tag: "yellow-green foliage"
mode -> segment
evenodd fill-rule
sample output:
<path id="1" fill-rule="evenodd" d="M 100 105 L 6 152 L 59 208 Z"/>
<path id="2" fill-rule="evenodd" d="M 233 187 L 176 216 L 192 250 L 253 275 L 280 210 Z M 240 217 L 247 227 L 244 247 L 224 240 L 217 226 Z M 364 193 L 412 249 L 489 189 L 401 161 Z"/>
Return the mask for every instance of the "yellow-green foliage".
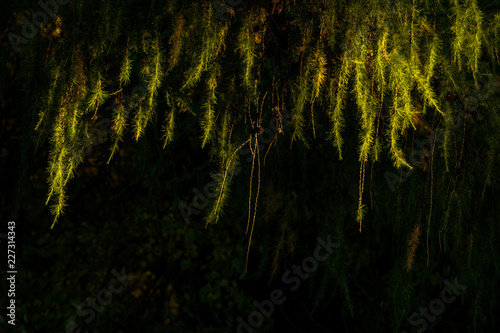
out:
<path id="1" fill-rule="evenodd" d="M 309 83 L 305 74 L 297 80 L 299 80 L 298 84 L 294 88 L 294 94 L 295 98 L 294 102 L 295 106 L 292 111 L 292 121 L 291 121 L 293 129 L 292 137 L 291 138 L 292 142 L 295 140 L 299 140 L 303 142 L 308 147 L 304 134 L 305 118 L 304 113 L 304 109 L 307 98 L 308 93 Z"/>
<path id="2" fill-rule="evenodd" d="M 316 98 L 318 98 L 321 89 L 324 84 L 326 79 L 327 69 L 326 65 L 327 63 L 326 56 L 323 51 L 321 46 L 318 47 L 314 53 L 313 58 L 312 80 L 311 103 L 313 103 Z"/>
<path id="3" fill-rule="evenodd" d="M 332 129 L 329 134 L 330 134 L 329 138 L 333 141 L 335 147 L 337 147 L 339 155 L 339 159 L 342 160 L 342 150 L 343 144 L 342 131 L 345 125 L 344 117 L 342 111 L 345 105 L 346 96 L 350 73 L 350 60 L 346 53 L 342 58 L 341 66 L 337 76 L 338 80 L 331 79 L 330 82 L 329 94 L 330 104 L 330 119 L 333 124 Z"/>
<path id="4" fill-rule="evenodd" d="M 113 129 L 113 134 L 114 140 L 113 144 L 111 148 L 110 156 L 107 163 L 108 165 L 114 154 L 118 151 L 119 143 L 122 139 L 125 133 L 127 122 L 128 111 L 127 110 L 128 106 L 124 106 L 120 101 L 115 107 L 112 120 L 113 126 L 112 131 Z"/>
<path id="5" fill-rule="evenodd" d="M 170 88 L 171 87 L 168 87 L 166 93 L 166 102 L 169 108 L 169 110 L 167 113 L 166 124 L 164 127 L 164 143 L 163 148 L 165 148 L 167 144 L 169 144 L 174 138 L 175 120 L 175 104 L 174 97 Z"/>
<path id="6" fill-rule="evenodd" d="M 169 46 L 171 51 L 170 54 L 170 61 L 168 71 L 172 70 L 177 64 L 179 60 L 182 48 L 183 39 L 185 36 L 185 26 L 186 22 L 183 16 L 179 14 L 179 16 L 175 22 L 174 28 L 175 30 L 169 40 Z"/>
<path id="7" fill-rule="evenodd" d="M 129 130 L 137 141 L 151 125 L 161 124 L 163 147 L 174 140 L 182 113 L 191 113 L 199 118 L 201 147 L 210 145 L 225 170 L 237 148 L 233 140 L 244 140 L 262 130 L 271 115 L 270 108 L 283 111 L 285 106 L 290 110 L 291 122 L 278 133 L 285 133 L 290 142 L 299 141 L 308 147 L 310 133 L 315 139 L 327 135 L 342 160 L 346 136 L 357 136 L 357 159 L 361 162 L 360 197 L 363 192 L 366 162 L 378 161 L 385 150 L 396 167 L 405 166 L 412 168 L 408 160 L 408 139 L 412 132 L 429 129 L 429 123 L 443 125 L 442 147 L 446 168 L 450 169 L 451 154 L 457 150 L 457 138 L 462 136 L 453 126 L 449 96 L 455 94 L 464 97 L 463 87 L 469 74 L 477 80 L 479 73 L 488 68 L 483 65 L 486 55 L 498 63 L 500 43 L 500 14 L 488 16 L 480 10 L 475 0 L 443 2 L 389 1 L 381 0 L 368 2 L 360 1 L 327 3 L 303 5 L 309 10 L 296 12 L 288 4 L 272 13 L 256 4 L 246 6 L 244 16 L 234 12 L 221 22 L 212 4 L 195 3 L 177 8 L 175 3 L 165 4 L 164 13 L 170 21 L 163 26 L 159 17 L 149 27 L 123 35 L 123 10 L 119 9 L 112 21 L 100 22 L 96 41 L 84 51 L 85 46 L 76 43 L 70 52 L 47 58 L 47 90 L 40 100 L 36 128 L 40 133 L 40 141 L 49 134 L 52 149 L 49 164 L 49 197 L 54 198 L 57 216 L 61 214 L 64 204 L 64 187 L 83 157 L 81 141 L 90 142 L 88 124 L 107 115 L 112 121 L 109 163 Z M 102 3 L 99 12 L 106 16 L 113 10 L 111 5 Z M 125 98 L 132 83 L 141 92 Z M 347 119 L 353 119 L 353 133 L 345 133 Z M 216 221 L 222 205 L 217 205 L 209 220 Z M 280 11 L 286 11 L 289 19 L 280 23 Z M 451 25 L 435 27 L 437 17 Z M 433 14 L 446 9 L 451 11 L 451 16 Z M 223 201 L 227 181 L 220 184 Z M 105 105 L 111 101 L 115 102 L 112 111 Z M 444 43 L 452 33 L 451 45 Z M 269 148 L 276 143 L 277 134 Z"/>
<path id="8" fill-rule="evenodd" d="M 207 86 L 208 96 L 206 101 L 203 106 L 205 112 L 201 121 L 201 126 L 203 130 L 202 141 L 202 148 L 209 142 L 213 140 L 215 129 L 215 114 L 216 112 L 215 108 L 217 101 L 216 93 L 217 81 L 220 74 L 218 66 L 214 66 L 211 71 L 209 78 L 207 82 Z"/>
<path id="9" fill-rule="evenodd" d="M 483 14 L 478 8 L 476 0 L 466 0 L 464 4 L 460 4 L 459 0 L 453 0 L 453 12 L 455 20 L 452 30 L 455 34 L 455 38 L 452 43 L 453 57 L 459 68 L 461 70 L 463 65 L 463 61 L 462 57 L 465 56 L 467 61 L 467 65 L 472 72 L 475 79 L 479 69 L 479 61 L 482 52 L 483 30 L 482 24 L 483 22 Z"/>
<path id="10" fill-rule="evenodd" d="M 201 49 L 196 56 L 193 57 L 193 64 L 186 74 L 186 80 L 183 86 L 183 89 L 193 87 L 200 81 L 202 73 L 212 66 L 214 61 L 218 55 L 224 51 L 226 41 L 225 41 L 228 30 L 228 24 L 221 25 L 216 19 L 211 5 L 208 10 L 205 12 L 201 26 L 203 32 Z"/>
<path id="11" fill-rule="evenodd" d="M 127 53 L 124 60 L 123 61 L 120 73 L 119 82 L 123 85 L 128 85 L 130 82 L 130 78 L 132 70 L 132 62 L 130 58 L 130 55 L 127 49 Z"/>
<path id="12" fill-rule="evenodd" d="M 87 103 L 87 107 L 86 112 L 90 113 L 91 112 L 97 112 L 97 109 L 112 95 L 105 90 L 104 81 L 103 83 L 104 78 L 101 75 L 101 73 L 97 73 L 97 78 L 96 78 Z"/>
<path id="13" fill-rule="evenodd" d="M 254 16 L 248 15 L 245 20 L 241 28 L 241 30 L 238 36 L 238 48 L 240 55 L 243 60 L 244 67 L 243 72 L 243 85 L 249 90 L 253 85 L 253 79 L 252 70 L 256 56 L 256 48 L 255 41 L 253 37 L 253 30 Z"/>
<path id="14" fill-rule="evenodd" d="M 359 160 L 363 162 L 368 160 L 368 156 L 373 144 L 374 138 L 375 126 L 374 122 L 376 114 L 376 106 L 370 90 L 371 85 L 367 67 L 368 59 L 368 48 L 365 41 L 359 34 L 355 38 L 354 48 L 357 52 L 353 61 L 354 63 L 354 88 L 356 100 L 360 115 L 360 133 L 359 156 Z"/>

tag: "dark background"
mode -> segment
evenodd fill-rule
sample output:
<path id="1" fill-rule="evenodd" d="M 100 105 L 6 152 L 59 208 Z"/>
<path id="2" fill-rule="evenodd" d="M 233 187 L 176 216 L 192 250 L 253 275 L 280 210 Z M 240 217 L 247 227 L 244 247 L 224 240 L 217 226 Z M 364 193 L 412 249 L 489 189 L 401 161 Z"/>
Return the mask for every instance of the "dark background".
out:
<path id="1" fill-rule="evenodd" d="M 316 125 L 317 139 L 310 139 L 311 148 L 290 140 L 291 128 L 285 127 L 262 167 L 260 194 L 247 271 L 245 267 L 249 237 L 246 231 L 251 162 L 246 161 L 248 154 L 238 157 L 242 172 L 232 179 L 230 197 L 219 223 L 205 227 L 204 217 L 209 206 L 190 216 L 188 225 L 179 210 L 179 204 L 191 205 L 195 188 L 201 191 L 211 180 L 210 173 L 221 170 L 209 147 L 202 148 L 199 139 L 202 134 L 197 118 L 186 113 L 179 116 L 175 140 L 163 149 L 160 123 L 154 122 L 137 142 L 128 134 L 116 155 L 108 165 L 110 134 L 99 128 L 103 140 L 92 147 L 67 189 L 68 199 L 65 213 L 51 230 L 53 218 L 47 205 L 47 169 L 50 146 L 47 140 L 36 146 L 36 93 L 44 87 L 28 77 L 23 56 L 14 54 L 6 36 L 10 30 L 20 31 L 15 16 L 37 4 L 21 1 L 0 4 L 1 36 L 0 71 L 0 199 L 1 233 L 7 233 L 7 221 L 16 221 L 16 327 L 6 324 L 7 275 L 2 268 L 0 332 L 64 332 L 68 321 L 74 321 L 83 332 L 237 332 L 237 317 L 247 318 L 256 309 L 252 302 L 267 300 L 274 289 L 282 289 L 287 299 L 254 331 L 325 332 L 390 332 L 411 331 L 407 317 L 439 296 L 447 279 L 467 286 L 467 290 L 430 323 L 427 332 L 494 332 L 498 278 L 498 172 L 493 173 L 489 187 L 484 186 L 483 168 L 488 156 L 479 154 L 486 141 L 480 130 L 468 132 L 462 169 L 446 171 L 443 158 L 434 160 L 435 182 L 430 262 L 426 264 L 427 252 L 424 226 L 414 265 L 409 273 L 405 269 L 409 230 L 419 221 L 427 221 L 430 206 L 429 169 L 418 169 L 392 192 L 384 176 L 387 171 L 398 173 L 388 156 L 367 168 L 364 202 L 369 208 L 360 234 L 356 218 L 359 178 L 355 108 L 351 99 L 347 105 L 344 159 L 339 161 L 337 152 L 326 139 L 327 121 Z M 341 244 L 294 292 L 281 279 L 282 274 L 314 253 L 318 236 Z M 113 277 L 112 270 L 123 271 L 135 278 L 86 324 L 87 316 L 78 315 L 76 306 L 97 295 Z M 442 222 L 449 213 L 460 215 L 460 223 L 449 228 L 459 236 L 441 232 Z M 93 125 L 98 130 L 99 121 L 110 118 L 113 103 L 108 100 Z M 426 139 L 424 134 L 415 132 L 404 141 L 408 150 L 415 138 Z M 7 263 L 6 239 L 1 239 L 2 267 Z M 272 108 L 266 105 L 263 124 L 267 125 L 273 116 Z M 450 181 L 461 200 L 450 201 Z M 196 94 L 192 107 L 195 114 L 200 110 L 201 102 Z M 292 76 L 297 67 L 291 64 L 285 75 Z M 495 1 L 481 8 L 494 12 Z M 139 27 L 147 10 L 136 15 Z M 494 92 L 489 102 L 495 103 L 498 92 Z M 245 140 L 246 131 L 235 136 Z M 60 13 L 68 14 L 70 3 Z M 159 113 L 164 112 L 165 105 L 159 104 Z M 39 64 L 43 68 L 44 59 L 40 55 Z"/>

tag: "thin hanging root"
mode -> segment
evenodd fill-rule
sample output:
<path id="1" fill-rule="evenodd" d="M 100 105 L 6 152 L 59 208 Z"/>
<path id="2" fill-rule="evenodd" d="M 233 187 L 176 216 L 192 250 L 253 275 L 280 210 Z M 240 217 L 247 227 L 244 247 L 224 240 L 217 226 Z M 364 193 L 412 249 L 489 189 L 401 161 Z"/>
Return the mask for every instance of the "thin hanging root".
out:
<path id="1" fill-rule="evenodd" d="M 258 122 L 259 125 L 263 124 L 262 123 L 262 115 L 263 105 L 268 92 L 267 90 L 266 93 L 265 93 L 262 101 L 261 106 Z"/>
<path id="2" fill-rule="evenodd" d="M 249 144 L 250 150 L 252 154 L 252 163 L 250 179 L 250 183 L 249 188 L 250 186 L 249 194 L 248 213 L 248 218 L 247 225 L 246 229 L 245 234 L 247 234 L 250 222 L 251 210 L 252 187 L 255 160 L 255 150 L 252 149 L 252 146 L 251 141 Z M 257 135 L 254 136 L 257 138 Z M 256 144 L 257 146 L 257 142 L 256 140 Z"/>
<path id="3" fill-rule="evenodd" d="M 257 152 L 258 175 L 258 180 L 256 197 L 255 200 L 254 213 L 252 225 L 247 252 L 245 271 L 246 273 L 248 268 L 248 263 L 249 253 L 254 227 L 256 218 L 257 206 L 260 189 L 260 171 L 261 173 L 260 166 L 260 154 L 258 148 L 258 143 L 256 140 L 256 146 L 255 148 Z"/>
<path id="4" fill-rule="evenodd" d="M 315 129 L 314 118 L 314 114 L 313 109 L 314 99 L 311 105 L 311 118 L 313 130 L 313 136 L 315 140 L 316 138 Z"/>
<path id="5" fill-rule="evenodd" d="M 230 159 L 227 164 L 226 168 L 224 172 L 223 182 L 222 183 L 220 193 L 217 202 L 216 206 L 215 211 L 217 211 L 223 191 L 229 167 L 236 153 L 247 143 L 251 140 L 251 136 L 250 138 L 239 146 L 233 153 Z M 205 227 L 206 229 L 208 225 L 208 221 Z"/>
<path id="6" fill-rule="evenodd" d="M 429 235 L 431 219 L 433 202 L 433 159 L 435 144 L 436 137 L 434 135 L 434 138 L 432 142 L 430 168 L 431 187 L 430 192 L 430 208 L 428 221 L 427 230 L 426 240 L 427 250 L 427 267 L 429 264 L 429 256 L 430 258 L 429 249 Z"/>
<path id="7" fill-rule="evenodd" d="M 464 127 L 463 131 L 462 144 L 461 148 L 460 155 L 458 163 L 458 167 L 460 168 L 461 163 L 464 149 L 465 141 L 466 128 L 467 116 L 464 116 Z"/>
<path id="8" fill-rule="evenodd" d="M 361 162 L 360 169 L 359 191 L 359 195 L 358 208 L 357 214 L 359 218 L 359 222 L 360 226 L 359 230 L 360 234 L 362 230 L 362 213 L 363 215 L 362 208 L 363 210 L 362 203 L 362 197 L 364 189 L 365 168 L 365 162 L 364 158 Z"/>
<path id="9" fill-rule="evenodd" d="M 406 271 L 408 272 L 412 269 L 414 262 L 417 248 L 419 244 L 419 239 L 421 234 L 420 225 L 421 224 L 417 224 L 413 229 L 410 234 L 410 237 L 408 241 L 408 246 L 406 262 Z"/>
<path id="10" fill-rule="evenodd" d="M 273 139 L 269 145 L 268 149 L 267 149 L 264 159 L 263 163 L 264 167 L 265 165 L 266 158 L 269 152 L 271 147 L 272 147 L 273 143 L 276 144 L 277 140 L 277 137 L 276 132 L 273 138 Z"/>

